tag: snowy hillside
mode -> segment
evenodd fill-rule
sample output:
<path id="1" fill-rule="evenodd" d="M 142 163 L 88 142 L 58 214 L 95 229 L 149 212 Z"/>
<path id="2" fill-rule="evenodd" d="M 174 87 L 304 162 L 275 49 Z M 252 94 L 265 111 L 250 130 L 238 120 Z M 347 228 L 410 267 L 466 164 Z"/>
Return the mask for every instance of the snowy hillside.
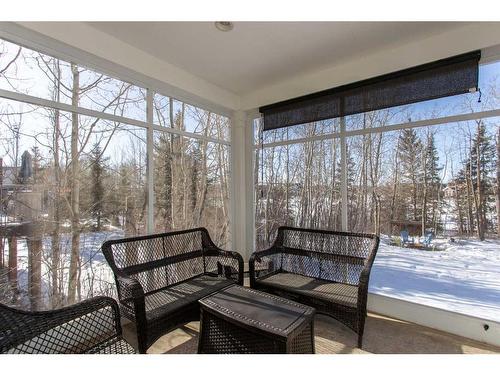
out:
<path id="1" fill-rule="evenodd" d="M 500 321 L 500 240 L 487 240 L 483 242 L 474 239 L 468 240 L 458 240 L 454 243 L 449 243 L 445 240 L 436 240 L 440 246 L 447 249 L 443 251 L 426 251 L 390 246 L 388 237 L 381 239 L 380 247 L 371 274 L 369 292 L 401 299 L 496 321 Z"/>

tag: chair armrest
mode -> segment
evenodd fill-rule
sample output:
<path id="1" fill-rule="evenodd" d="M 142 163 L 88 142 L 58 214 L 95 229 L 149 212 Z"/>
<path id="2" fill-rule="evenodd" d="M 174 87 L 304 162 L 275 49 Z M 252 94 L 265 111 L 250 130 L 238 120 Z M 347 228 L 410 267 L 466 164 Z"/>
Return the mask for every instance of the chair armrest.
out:
<path id="1" fill-rule="evenodd" d="M 119 294 L 121 302 L 126 302 L 132 300 L 144 298 L 144 292 L 143 288 L 139 282 L 135 279 L 128 276 L 122 273 L 116 273 L 116 279 L 118 286 Z"/>
<path id="2" fill-rule="evenodd" d="M 48 311 L 32 312 L 24 311 L 0 305 L 0 352 L 21 353 L 83 353 L 96 346 L 121 335 L 120 315 L 117 303 L 110 297 L 95 297 L 64 308 Z"/>
<path id="3" fill-rule="evenodd" d="M 358 309 L 365 310 L 366 312 L 367 297 L 369 285 L 369 280 L 372 267 L 378 250 L 380 238 L 377 236 L 375 236 L 372 247 L 370 255 L 367 260 L 360 274 L 359 280 L 358 291 Z"/>
<path id="4" fill-rule="evenodd" d="M 250 286 L 253 287 L 255 286 L 255 282 L 259 276 L 257 274 L 263 272 L 256 269 L 256 264 L 264 263 L 268 257 L 268 270 L 267 268 L 268 273 L 272 272 L 276 270 L 277 266 L 276 262 L 273 261 L 273 256 L 281 253 L 281 248 L 277 246 L 273 246 L 267 249 L 255 252 L 251 256 L 249 260 L 249 266 Z"/>
<path id="5" fill-rule="evenodd" d="M 280 253 L 281 253 L 281 249 L 277 246 L 273 246 L 269 248 L 264 250 L 254 252 L 251 256 L 249 262 L 256 262 L 254 261 L 260 262 L 262 257 L 273 255 Z"/>
<path id="6" fill-rule="evenodd" d="M 366 304 L 366 301 L 368 290 L 369 283 L 370 269 L 365 266 L 362 271 L 359 278 L 358 291 L 358 304 L 359 306 L 364 300 Z"/>
<path id="7" fill-rule="evenodd" d="M 212 268 L 217 269 L 219 274 L 223 273 L 227 278 L 234 279 L 238 284 L 243 285 L 243 277 L 244 265 L 242 256 L 238 252 L 223 250 L 214 245 L 204 250 L 203 257 L 204 255 L 205 272 Z"/>

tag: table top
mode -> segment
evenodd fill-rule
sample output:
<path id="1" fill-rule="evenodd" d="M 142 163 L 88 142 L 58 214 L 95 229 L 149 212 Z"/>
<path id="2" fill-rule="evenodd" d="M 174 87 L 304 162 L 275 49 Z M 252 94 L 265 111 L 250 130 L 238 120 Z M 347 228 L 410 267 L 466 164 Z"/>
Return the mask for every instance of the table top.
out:
<path id="1" fill-rule="evenodd" d="M 287 337 L 298 327 L 312 320 L 315 312 L 314 308 L 288 300 L 284 298 L 237 285 L 232 285 L 219 291 L 200 300 L 199 302 L 202 308 L 211 312 L 227 320 L 231 320 L 237 324 L 254 327 L 259 330 L 276 335 Z"/>

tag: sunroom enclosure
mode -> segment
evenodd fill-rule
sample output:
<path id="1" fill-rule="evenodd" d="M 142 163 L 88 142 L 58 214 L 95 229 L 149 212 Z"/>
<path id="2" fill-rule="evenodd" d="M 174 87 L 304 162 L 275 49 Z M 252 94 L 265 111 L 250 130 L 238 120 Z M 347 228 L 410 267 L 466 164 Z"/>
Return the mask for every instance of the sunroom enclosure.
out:
<path id="1" fill-rule="evenodd" d="M 498 305 L 498 256 L 490 247 L 498 246 L 497 149 L 500 113 L 499 90 L 500 62 L 490 57 L 480 60 L 480 92 L 265 132 L 262 145 L 258 110 L 230 110 L 212 102 L 127 72 L 109 62 L 48 43 L 2 31 L 0 67 L 0 104 L 2 176 L 1 186 L 2 212 L 1 234 L 2 299 L 31 309 L 51 308 L 101 294 L 113 295 L 115 287 L 100 252 L 100 243 L 109 238 L 201 226 L 206 226 L 218 246 L 241 252 L 246 261 L 252 252 L 269 246 L 279 225 L 379 233 L 383 242 L 372 274 L 369 303 L 374 311 L 409 320 L 424 316 L 427 320 L 416 320 L 448 331 L 491 342 L 500 329 L 490 314 Z M 433 252 L 399 247 L 400 232 L 406 228 L 417 243 L 424 240 L 426 230 L 433 231 Z M 491 286 L 487 298 L 472 287 L 465 293 L 453 294 L 457 282 L 467 283 L 465 275 Z M 447 319 L 457 327 L 456 331 L 442 324 Z M 476 193 L 478 179 L 484 186 Z M 462 273 L 454 273 L 452 269 L 462 267 Z M 484 301 L 474 302 L 473 293 Z M 481 331 L 486 321 L 490 331 Z M 480 252 L 466 251 L 481 246 Z"/>

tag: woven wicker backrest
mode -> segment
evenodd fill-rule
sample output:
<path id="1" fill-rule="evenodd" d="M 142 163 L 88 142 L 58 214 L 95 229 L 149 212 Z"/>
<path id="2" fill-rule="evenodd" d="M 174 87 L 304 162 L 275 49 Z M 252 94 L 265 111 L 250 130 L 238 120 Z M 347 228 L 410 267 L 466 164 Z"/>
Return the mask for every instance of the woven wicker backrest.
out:
<path id="1" fill-rule="evenodd" d="M 140 282 L 145 293 L 150 292 L 187 279 L 203 273 L 203 245 L 206 234 L 204 230 L 198 228 L 190 230 L 166 233 L 108 241 L 103 246 L 103 250 L 109 263 L 124 273 Z"/>
<path id="2" fill-rule="evenodd" d="M 89 348 L 116 336 L 116 324 L 115 317 L 118 312 L 104 299 L 95 299 L 95 302 L 87 304 L 78 304 L 52 311 L 36 312 L 23 311 L 0 304 L 0 353 L 28 353 L 50 354 L 57 353 L 81 353 Z"/>
<path id="3" fill-rule="evenodd" d="M 355 285 L 359 284 L 359 276 L 370 256 L 376 249 L 376 235 L 341 232 L 336 232 L 285 227 L 279 227 L 275 245 L 282 247 L 281 269 L 288 272 L 298 273 L 310 277 Z"/>

